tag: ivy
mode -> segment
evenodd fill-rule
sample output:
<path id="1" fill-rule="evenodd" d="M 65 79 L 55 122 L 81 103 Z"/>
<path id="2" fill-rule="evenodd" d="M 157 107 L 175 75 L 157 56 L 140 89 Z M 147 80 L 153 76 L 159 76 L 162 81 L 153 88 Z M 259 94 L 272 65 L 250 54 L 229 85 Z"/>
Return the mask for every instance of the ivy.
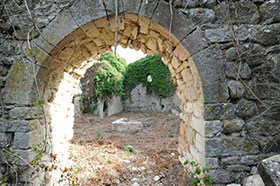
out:
<path id="1" fill-rule="evenodd" d="M 125 98 L 129 97 L 130 93 L 138 84 L 142 84 L 147 88 L 147 92 L 151 94 L 152 93 L 154 93 L 161 98 L 165 98 L 174 94 L 177 87 L 173 84 L 168 67 L 162 62 L 161 57 L 157 54 L 153 55 L 155 56 L 147 56 L 135 62 L 128 65 L 126 73 L 124 77 L 124 83 L 123 81 L 124 86 Z M 150 76 L 152 80 L 150 83 L 147 79 L 149 75 Z"/>

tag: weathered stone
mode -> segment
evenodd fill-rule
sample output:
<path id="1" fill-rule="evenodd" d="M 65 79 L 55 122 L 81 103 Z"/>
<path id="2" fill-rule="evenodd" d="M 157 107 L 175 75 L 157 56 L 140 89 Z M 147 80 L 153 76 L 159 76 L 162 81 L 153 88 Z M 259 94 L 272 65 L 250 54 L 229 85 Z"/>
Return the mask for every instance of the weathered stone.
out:
<path id="1" fill-rule="evenodd" d="M 228 3 L 224 1 L 225 2 L 218 3 L 220 4 L 213 9 L 215 10 L 217 17 L 217 22 L 222 23 L 227 23 L 231 20 L 233 24 L 237 23 L 254 24 L 258 23 L 260 18 L 260 17 L 257 6 L 252 2 L 250 1 L 240 1 L 232 3 Z"/>
<path id="2" fill-rule="evenodd" d="M 206 121 L 205 124 L 205 136 L 211 138 L 217 136 L 219 136 L 223 129 L 223 123 L 221 121 L 217 120 L 215 121 Z"/>
<path id="3" fill-rule="evenodd" d="M 207 29 L 205 32 L 205 36 L 209 41 L 213 43 L 220 42 L 227 42 L 232 40 L 232 37 L 230 33 L 230 28 L 228 26 L 224 26 L 216 29 Z"/>
<path id="4" fill-rule="evenodd" d="M 280 3 L 279 1 L 275 1 L 271 0 L 266 2 L 260 6 L 259 11 L 263 22 L 264 21 L 266 24 L 280 22 Z"/>
<path id="5" fill-rule="evenodd" d="M 106 16 L 106 11 L 105 13 L 103 4 L 97 1 L 94 1 L 87 0 L 83 1 L 75 1 L 73 5 L 69 8 L 69 10 L 71 13 L 71 15 L 75 22 L 78 26 L 81 26 L 91 21 L 91 20 L 100 18 Z M 112 4 L 112 3 L 104 1 L 104 2 L 106 5 L 106 9 L 108 14 L 112 14 L 112 12 L 110 12 L 110 9 L 113 9 L 112 6 L 114 7 Z M 90 7 L 94 7 L 94 11 L 92 11 Z"/>
<path id="6" fill-rule="evenodd" d="M 274 45 L 279 44 L 280 40 L 280 24 L 270 24 L 272 25 L 260 26 L 261 25 L 254 26 L 249 29 L 249 34 L 250 32 L 249 39 L 250 39 L 255 42 L 265 45 Z"/>
<path id="7" fill-rule="evenodd" d="M 250 165 L 248 166 L 256 165 L 262 160 L 270 156 L 270 154 L 260 154 L 258 155 L 247 155 L 240 158 L 240 163 L 244 165 Z"/>
<path id="8" fill-rule="evenodd" d="M 112 123 L 113 129 L 114 130 L 118 131 L 119 132 L 134 132 L 143 130 L 143 126 L 142 122 L 136 121 L 128 121 L 128 119 L 126 118 L 122 118 L 117 120 Z"/>
<path id="9" fill-rule="evenodd" d="M 270 99 L 277 100 L 280 98 L 280 94 L 279 90 L 278 83 L 274 83 L 270 82 L 272 83 L 255 83 L 248 86 L 252 89 L 251 90 L 247 88 L 246 89 L 246 96 L 253 99 Z M 252 93 L 253 91 L 254 95 Z"/>
<path id="10" fill-rule="evenodd" d="M 195 8 L 193 9 L 182 9 L 181 11 L 189 17 L 190 17 L 193 22 L 197 24 L 212 22 L 214 22 L 216 18 L 215 13 L 212 9 L 202 8 Z"/>
<path id="11" fill-rule="evenodd" d="M 113 96 L 109 102 L 108 105 L 108 115 L 109 117 L 115 114 L 119 113 L 123 111 L 123 106 L 121 100 L 121 98 L 119 97 Z"/>
<path id="12" fill-rule="evenodd" d="M 8 147 L 12 144 L 13 138 L 13 133 L 0 133 L 0 148 L 4 148 Z M 0 161 L 1 163 L 1 159 Z"/>
<path id="13" fill-rule="evenodd" d="M 244 179 L 243 184 L 245 186 L 265 186 L 265 185 L 262 179 L 259 174 L 255 174 L 257 175 L 253 175 L 248 177 Z"/>
<path id="14" fill-rule="evenodd" d="M 14 62 L 13 67 L 9 73 L 6 81 L 6 85 L 3 91 L 4 95 L 4 102 L 7 103 L 15 103 L 20 104 L 18 103 L 26 104 L 30 103 L 30 95 L 29 95 L 34 82 L 33 75 L 29 74 L 29 72 L 33 72 L 32 66 L 29 62 L 25 63 L 24 62 L 19 60 Z M 28 67 L 28 69 L 25 68 Z"/>
<path id="15" fill-rule="evenodd" d="M 238 156 L 229 156 L 231 157 L 226 157 L 221 159 L 222 164 L 229 165 L 241 164 L 240 163 L 240 157 Z"/>
<path id="16" fill-rule="evenodd" d="M 215 169 L 220 167 L 218 158 L 206 158 L 205 161 L 205 166 L 210 169 Z"/>
<path id="17" fill-rule="evenodd" d="M 245 87 L 244 86 L 241 82 L 237 81 L 229 81 L 228 84 L 229 94 L 231 98 L 236 99 L 240 99 L 243 95 L 245 91 Z"/>
<path id="18" fill-rule="evenodd" d="M 14 157 L 10 157 L 12 158 L 12 162 L 16 164 L 16 165 L 25 166 L 26 166 L 28 162 L 29 164 L 35 159 L 36 155 L 36 153 L 34 151 L 30 150 L 15 150 L 12 152 L 16 154 L 15 155 Z M 12 154 L 11 156 L 13 156 Z"/>
<path id="19" fill-rule="evenodd" d="M 41 110 L 37 107 L 17 107 L 9 111 L 9 116 L 14 119 L 35 119 L 41 116 Z"/>
<path id="20" fill-rule="evenodd" d="M 14 140 L 12 148 L 17 149 L 25 149 L 25 150 L 35 146 L 41 143 L 43 143 L 44 135 L 44 129 L 42 128 L 40 129 L 25 133 L 23 132 L 16 132 L 14 138 Z"/>
<path id="21" fill-rule="evenodd" d="M 207 120 L 211 120 L 228 119 L 232 119 L 234 117 L 236 109 L 234 104 L 228 103 L 223 103 L 219 104 L 207 104 L 205 105 L 204 118 Z"/>
<path id="22" fill-rule="evenodd" d="M 232 174 L 228 171 L 224 170 L 219 170 L 219 169 L 217 170 L 210 170 L 209 173 L 210 178 L 212 179 L 214 183 L 230 183 L 234 181 L 234 178 Z"/>
<path id="23" fill-rule="evenodd" d="M 241 172 L 248 171 L 246 172 L 250 171 L 250 167 L 249 166 L 241 165 L 237 165 L 239 164 L 235 165 L 231 165 L 227 167 L 227 170 L 231 172 Z"/>
<path id="24" fill-rule="evenodd" d="M 243 44 L 240 49 L 241 57 L 242 61 L 247 63 L 250 66 L 254 66 L 259 65 L 265 62 L 265 60 L 263 56 L 265 56 L 267 52 L 265 51 L 267 50 L 258 44 Z"/>
<path id="25" fill-rule="evenodd" d="M 236 132 L 240 132 L 242 129 L 245 123 L 243 120 L 239 120 L 235 119 L 236 120 L 224 120 L 224 133 L 229 134 Z"/>
<path id="26" fill-rule="evenodd" d="M 146 1 L 142 1 L 142 3 L 140 7 L 139 14 L 140 16 L 144 16 L 148 18 L 152 18 L 153 15 L 156 8 L 158 4 L 158 1 L 150 0 Z M 146 3 L 147 2 L 149 3 Z"/>
<path id="27" fill-rule="evenodd" d="M 222 72 L 224 60 L 222 56 L 222 53 L 220 49 L 217 45 L 216 45 L 209 47 L 199 52 L 193 56 L 192 57 L 200 76 L 201 82 L 203 89 L 204 97 L 204 101 L 208 103 L 217 102 L 224 102 L 227 100 L 228 94 L 227 96 L 225 77 L 223 72 Z M 206 69 L 205 67 L 206 63 L 208 67 Z"/>
<path id="28" fill-rule="evenodd" d="M 248 67 L 247 63 L 243 63 L 240 65 L 241 64 L 236 64 L 233 62 L 229 62 L 225 64 L 225 70 L 226 76 L 230 78 L 237 79 L 238 77 L 242 77 L 240 78 L 244 79 L 248 78 L 251 74 L 251 70 L 249 66 Z"/>
<path id="29" fill-rule="evenodd" d="M 254 115 L 257 111 L 257 107 L 256 103 L 255 103 L 251 101 L 249 101 L 245 99 L 241 99 L 236 105 L 236 112 L 237 116 L 244 118 L 246 118 Z"/>
<path id="30" fill-rule="evenodd" d="M 193 55 L 197 53 L 207 47 L 207 41 L 203 38 L 200 30 L 197 30 L 190 34 L 181 41 L 181 43 L 187 50 L 190 54 L 191 55 Z"/>
<path id="31" fill-rule="evenodd" d="M 217 156 L 239 155 L 254 154 L 255 154 L 259 152 L 259 151 L 258 147 L 254 146 L 248 139 L 240 137 L 223 137 L 219 138 L 206 138 L 205 145 L 205 151 L 207 155 L 208 156 L 210 157 Z"/>
<path id="32" fill-rule="evenodd" d="M 237 49 L 234 47 L 229 48 L 227 51 L 226 49 L 225 56 L 228 60 L 233 61 L 238 58 L 238 56 Z"/>
<path id="33" fill-rule="evenodd" d="M 280 185 L 280 155 L 276 155 L 269 158 L 265 159 L 261 161 L 258 167 L 259 173 L 265 184 L 265 185 L 270 186 L 276 186 Z"/>
<path id="34" fill-rule="evenodd" d="M 13 121 L 10 121 L 0 122 L 0 129 L 1 131 L 12 132 L 30 132 L 32 130 L 36 129 L 40 124 L 39 120 L 31 120 L 27 121 L 21 120 L 17 120 Z"/>

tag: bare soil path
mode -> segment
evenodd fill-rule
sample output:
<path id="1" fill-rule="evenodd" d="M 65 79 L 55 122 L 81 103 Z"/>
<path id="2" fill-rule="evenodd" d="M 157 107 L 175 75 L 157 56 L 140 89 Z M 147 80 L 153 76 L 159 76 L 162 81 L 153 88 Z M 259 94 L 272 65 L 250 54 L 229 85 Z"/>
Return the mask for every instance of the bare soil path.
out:
<path id="1" fill-rule="evenodd" d="M 188 185 L 186 173 L 178 158 L 177 148 L 179 131 L 180 118 L 169 113 L 153 113 L 127 112 L 103 119 L 89 115 L 84 115 L 80 118 L 76 118 L 74 129 L 74 136 L 71 142 L 70 148 L 75 172 L 76 183 L 86 186 L 112 185 L 125 186 L 140 186 L 138 185 L 157 186 Z M 128 120 L 135 120 L 144 123 L 144 129 L 130 132 L 115 132 L 112 127 L 112 122 L 120 118 L 128 118 Z"/>

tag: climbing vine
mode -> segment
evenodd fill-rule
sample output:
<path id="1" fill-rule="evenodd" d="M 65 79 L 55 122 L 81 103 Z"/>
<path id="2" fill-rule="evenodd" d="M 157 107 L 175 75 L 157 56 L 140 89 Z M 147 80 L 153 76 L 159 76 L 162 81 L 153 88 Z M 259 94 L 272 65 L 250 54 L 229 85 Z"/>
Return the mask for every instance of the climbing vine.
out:
<path id="1" fill-rule="evenodd" d="M 128 97 L 130 93 L 138 84 L 142 84 L 147 88 L 147 92 L 150 93 L 154 93 L 158 96 L 164 98 L 173 95 L 177 87 L 173 84 L 168 67 L 162 62 L 161 58 L 162 57 L 157 54 L 153 55 L 155 56 L 147 56 L 135 62 L 128 65 L 126 75 L 125 73 L 124 80 L 124 85 L 125 97 Z"/>

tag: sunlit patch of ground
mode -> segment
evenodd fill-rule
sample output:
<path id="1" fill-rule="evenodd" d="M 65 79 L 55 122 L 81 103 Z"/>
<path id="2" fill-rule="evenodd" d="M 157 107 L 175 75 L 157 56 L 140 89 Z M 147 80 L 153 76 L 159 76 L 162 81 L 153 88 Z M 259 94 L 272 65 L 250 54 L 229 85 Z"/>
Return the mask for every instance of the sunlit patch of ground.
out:
<path id="1" fill-rule="evenodd" d="M 73 162 L 73 168 L 76 172 L 74 176 L 77 180 L 76 183 L 83 185 L 118 185 L 122 186 L 133 185 L 164 185 L 168 186 L 177 185 L 187 185 L 187 177 L 183 167 L 180 163 L 178 159 L 177 145 L 178 141 L 180 118 L 169 113 L 135 113 L 129 112 L 120 114 L 111 117 L 102 119 L 88 115 L 84 115 L 80 118 L 76 118 L 76 122 L 74 128 L 75 133 L 71 143 L 71 154 Z M 142 131 L 136 131 L 121 133 L 112 130 L 112 122 L 120 118 L 125 118 L 131 120 L 135 120 L 143 122 L 145 127 Z M 126 146 L 132 146 L 129 148 Z"/>

